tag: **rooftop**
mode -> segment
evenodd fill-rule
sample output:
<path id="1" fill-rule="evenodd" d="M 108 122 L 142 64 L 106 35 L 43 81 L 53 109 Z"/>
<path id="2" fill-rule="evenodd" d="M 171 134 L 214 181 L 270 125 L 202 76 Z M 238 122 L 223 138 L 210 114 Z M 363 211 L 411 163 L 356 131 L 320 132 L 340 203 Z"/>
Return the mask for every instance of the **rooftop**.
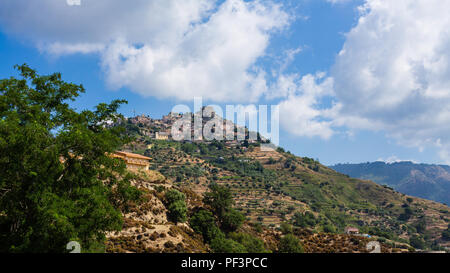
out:
<path id="1" fill-rule="evenodd" d="M 131 158 L 136 158 L 141 159 L 150 160 L 151 158 L 137 154 L 132 153 L 128 152 L 120 151 L 118 151 L 114 153 L 117 155 L 122 156 L 123 156 Z"/>

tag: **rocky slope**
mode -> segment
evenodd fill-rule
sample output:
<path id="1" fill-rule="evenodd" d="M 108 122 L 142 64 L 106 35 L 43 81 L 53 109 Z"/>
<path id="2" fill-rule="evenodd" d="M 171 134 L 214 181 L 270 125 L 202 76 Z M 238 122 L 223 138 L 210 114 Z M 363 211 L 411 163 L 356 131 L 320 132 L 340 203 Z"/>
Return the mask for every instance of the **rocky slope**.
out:
<path id="1" fill-rule="evenodd" d="M 131 204 L 124 216 L 124 224 L 123 229 L 119 232 L 112 232 L 107 235 L 107 252 L 131 252 L 135 253 L 146 252 L 170 252 L 203 253 L 209 251 L 208 247 L 204 244 L 201 235 L 197 234 L 185 223 L 174 224 L 167 220 L 167 210 L 163 202 L 164 198 L 163 191 L 174 187 L 164 176 L 159 173 L 154 171 L 146 171 L 139 174 L 141 178 L 134 181 L 133 185 L 143 192 L 142 201 L 138 204 Z M 201 203 L 200 197 L 187 190 L 183 190 L 187 197 L 187 203 L 190 208 L 197 206 Z"/>

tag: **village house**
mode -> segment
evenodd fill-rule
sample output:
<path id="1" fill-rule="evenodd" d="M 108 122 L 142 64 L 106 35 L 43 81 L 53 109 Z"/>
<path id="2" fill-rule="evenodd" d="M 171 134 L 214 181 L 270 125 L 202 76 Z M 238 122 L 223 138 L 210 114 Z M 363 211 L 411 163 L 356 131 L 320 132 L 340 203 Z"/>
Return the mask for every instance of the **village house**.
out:
<path id="1" fill-rule="evenodd" d="M 156 132 L 155 135 L 155 139 L 158 140 L 169 140 L 169 133 L 165 132 Z"/>
<path id="2" fill-rule="evenodd" d="M 113 153 L 113 157 L 118 158 L 120 158 L 124 160 L 128 170 L 148 170 L 149 168 L 149 160 L 152 158 L 147 157 L 137 154 L 126 152 L 120 151 Z"/>
<path id="3" fill-rule="evenodd" d="M 346 234 L 351 235 L 357 235 L 359 234 L 359 230 L 358 228 L 350 227 L 346 227 L 344 231 Z"/>

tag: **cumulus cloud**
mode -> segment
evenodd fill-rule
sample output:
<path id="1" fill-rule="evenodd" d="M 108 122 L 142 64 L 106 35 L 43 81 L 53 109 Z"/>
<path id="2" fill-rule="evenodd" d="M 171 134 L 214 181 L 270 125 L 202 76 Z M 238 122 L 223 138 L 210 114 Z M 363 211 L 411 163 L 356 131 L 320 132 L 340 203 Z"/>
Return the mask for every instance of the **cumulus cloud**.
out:
<path id="1" fill-rule="evenodd" d="M 436 146 L 442 159 L 450 164 L 450 17 L 446 14 L 450 7 L 450 1 L 428 0 L 367 0 L 359 7 L 360 17 L 355 27 L 346 34 L 346 40 L 339 54 L 328 78 L 309 75 L 304 76 L 280 74 L 275 84 L 269 93 L 272 97 L 288 97 L 281 104 L 282 125 L 291 133 L 301 136 L 328 138 L 340 131 L 351 133 L 359 129 L 382 131 L 403 145 L 423 149 Z M 327 106 L 321 102 L 331 96 L 334 102 Z M 328 1 L 335 3 L 343 1 Z"/>
<path id="2" fill-rule="evenodd" d="M 384 162 L 388 164 L 398 163 L 405 162 L 411 162 L 416 164 L 420 163 L 418 162 L 410 159 L 408 160 L 401 159 L 394 155 L 391 156 L 385 159 L 381 158 L 380 158 L 376 161 L 383 162 Z"/>
<path id="3" fill-rule="evenodd" d="M 357 128 L 383 130 L 403 144 L 422 148 L 432 144 L 442 148 L 441 155 L 449 162 L 450 134 L 450 85 L 450 18 L 447 13 L 450 8 L 450 0 L 368 0 L 360 8 L 361 16 L 357 24 L 346 36 L 346 42 L 338 56 L 332 72 L 335 82 L 335 92 L 341 108 L 333 124 Z"/>
<path id="4" fill-rule="evenodd" d="M 217 102 L 255 103 L 261 98 L 280 101 L 281 124 L 287 131 L 300 136 L 329 138 L 342 128 L 350 133 L 354 130 L 364 129 L 384 131 L 402 144 L 421 148 L 432 146 L 440 148 L 440 156 L 450 163 L 450 39 L 450 0 L 366 0 L 359 9 L 360 17 L 356 25 L 346 35 L 346 40 L 328 76 L 322 73 L 303 75 L 286 73 L 287 67 L 302 47 L 287 50 L 279 68 L 268 71 L 258 61 L 265 56 L 273 35 L 288 27 L 292 19 L 276 1 L 214 0 L 136 0 L 132 3 L 120 0 L 84 0 L 78 5 L 67 5 L 66 1 L 44 0 L 39 1 L 19 0 L 1 0 L 0 5 L 0 27 L 4 32 L 32 41 L 41 51 L 55 56 L 71 54 L 98 54 L 108 85 L 113 89 L 126 87 L 144 96 L 190 100 L 195 96 Z M 327 0 L 334 5 L 347 0 Z"/>
<path id="5" fill-rule="evenodd" d="M 336 105 L 331 108 L 321 106 L 321 102 L 323 98 L 333 96 L 333 78 L 325 77 L 325 73 L 318 73 L 315 75 L 308 74 L 300 78 L 296 77 L 280 78 L 281 83 L 279 83 L 280 88 L 279 90 L 287 94 L 287 98 L 280 103 L 280 114 L 281 124 L 285 130 L 295 135 L 309 137 L 319 137 L 325 139 L 329 139 L 334 133 L 332 126 L 332 122 L 333 112 Z"/>
<path id="6" fill-rule="evenodd" d="M 5 0 L 0 3 L 0 23 L 7 32 L 27 38 L 37 45 L 39 49 L 53 55 L 97 53 L 101 58 L 101 63 L 106 75 L 107 82 L 112 89 L 126 87 L 145 96 L 191 100 L 195 95 L 215 101 L 242 101 L 255 102 L 267 89 L 265 71 L 257 65 L 258 58 L 264 56 L 273 33 L 282 29 L 289 24 L 289 17 L 278 4 L 268 1 L 256 1 L 228 0 L 220 4 L 214 0 L 138 0 L 131 3 L 120 0 L 85 0 L 76 6 L 67 5 L 64 1 L 43 0 L 39 1 L 15 0 Z"/>

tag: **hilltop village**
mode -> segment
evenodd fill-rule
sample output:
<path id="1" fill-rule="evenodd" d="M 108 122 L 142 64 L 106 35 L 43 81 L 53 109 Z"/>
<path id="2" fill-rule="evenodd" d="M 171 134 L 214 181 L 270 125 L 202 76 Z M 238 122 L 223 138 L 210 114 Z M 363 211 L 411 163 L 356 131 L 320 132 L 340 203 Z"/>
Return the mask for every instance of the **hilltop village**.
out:
<path id="1" fill-rule="evenodd" d="M 252 234 L 262 240 L 267 250 L 276 251 L 282 235 L 294 233 L 301 241 L 306 252 L 366 252 L 367 241 L 376 240 L 382 244 L 382 252 L 404 252 L 423 249 L 443 250 L 450 245 L 445 236 L 450 215 L 447 206 L 434 202 L 404 195 L 369 181 L 354 179 L 336 172 L 323 165 L 317 160 L 305 157 L 298 157 L 280 147 L 271 152 L 261 151 L 259 143 L 269 142 L 258 135 L 257 140 L 251 140 L 247 129 L 226 121 L 211 112 L 202 119 L 201 128 L 215 118 L 222 123 L 234 132 L 235 140 L 213 141 L 195 138 L 194 121 L 201 113 L 187 114 L 191 122 L 191 138 L 175 141 L 172 135 L 172 127 L 187 116 L 173 112 L 158 119 L 143 115 L 124 119 L 119 123 L 126 128 L 126 133 L 133 137 L 134 141 L 124 146 L 117 155 L 126 161 L 128 169 L 143 173 L 144 181 L 140 183 L 150 190 L 158 202 L 166 202 L 159 190 L 175 188 L 184 193 L 191 222 L 199 207 L 203 207 L 201 199 L 214 183 L 230 190 L 234 201 L 233 207 L 245 217 L 245 225 L 238 231 Z M 173 238 L 166 235 L 177 227 L 171 225 L 162 212 L 167 210 L 160 204 L 160 211 L 151 206 L 152 216 L 139 205 L 135 214 L 126 216 L 126 228 L 121 233 L 109 235 L 111 245 L 107 248 L 113 252 L 130 251 L 134 252 L 147 251 L 150 246 L 156 251 L 179 251 L 163 245 L 181 244 L 184 249 L 207 251 L 208 247 L 200 243 L 201 239 L 193 242 L 189 228 Z M 156 229 L 156 235 L 148 232 L 147 222 Z M 245 132 L 244 140 L 237 141 L 238 131 Z"/>
<path id="2" fill-rule="evenodd" d="M 215 113 L 213 108 L 209 107 L 203 107 L 202 110 L 196 113 L 188 113 L 184 114 L 171 112 L 160 119 L 154 119 L 147 115 L 140 115 L 135 117 L 127 118 L 123 121 L 127 124 L 137 126 L 133 128 L 131 127 L 128 128 L 135 131 L 138 130 L 139 135 L 146 136 L 155 140 L 174 140 L 172 127 L 180 120 L 187 117 L 191 119 L 190 130 L 190 138 L 183 138 L 182 142 L 195 142 L 199 143 L 204 142 L 210 142 L 213 140 L 207 140 L 204 136 L 205 125 L 209 122 L 214 121 L 216 125 L 211 128 L 211 134 L 215 136 L 219 134 L 218 140 L 221 136 L 225 141 L 225 145 L 231 147 L 239 146 L 239 143 L 252 144 L 259 143 L 257 142 L 269 143 L 269 141 L 255 132 L 250 132 L 246 127 L 237 125 L 230 121 L 222 118 Z M 223 132 L 217 131 L 215 127 L 219 124 L 222 124 Z M 182 134 L 183 126 L 186 126 L 186 123 L 180 126 L 180 134 Z M 199 125 L 196 124 L 196 120 L 200 120 Z M 232 135 L 230 140 L 230 131 Z"/>

